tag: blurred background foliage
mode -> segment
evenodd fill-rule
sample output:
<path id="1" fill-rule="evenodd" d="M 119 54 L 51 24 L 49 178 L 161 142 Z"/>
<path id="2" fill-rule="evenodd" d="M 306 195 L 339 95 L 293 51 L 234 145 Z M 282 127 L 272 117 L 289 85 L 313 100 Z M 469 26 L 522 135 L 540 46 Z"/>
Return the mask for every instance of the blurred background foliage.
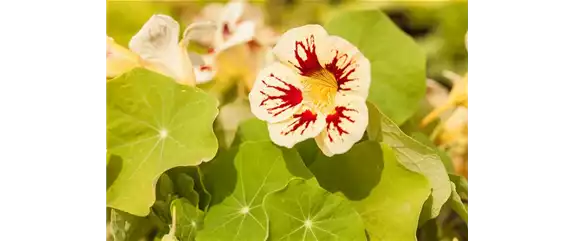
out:
<path id="1" fill-rule="evenodd" d="M 307 24 L 325 24 L 328 20 L 339 12 L 351 10 L 378 9 L 388 15 L 404 32 L 412 37 L 427 54 L 427 78 L 435 81 L 448 93 L 453 87 L 452 78 L 445 77 L 445 70 L 464 76 L 467 72 L 468 56 L 465 44 L 465 37 L 468 27 L 468 5 L 466 1 L 430 0 L 407 1 L 401 0 L 261 0 L 248 2 L 263 8 L 265 16 L 265 22 L 280 34 L 291 28 Z M 228 1 L 197 0 L 114 1 L 107 0 L 107 35 L 123 46 L 127 46 L 131 38 L 153 14 L 161 13 L 171 16 L 180 23 L 181 32 L 206 5 L 214 2 L 223 3 Z M 420 225 L 417 235 L 419 241 L 442 240 L 467 240 L 467 225 L 451 212 L 443 212 L 437 219 Z M 432 104 L 427 92 L 427 98 L 421 101 L 420 109 L 401 127 L 405 133 L 426 144 L 440 146 L 433 135 L 440 120 L 436 120 L 422 129 L 418 123 L 437 105 Z M 449 155 L 455 165 L 462 160 L 464 166 L 462 174 L 457 168 L 456 174 L 467 176 L 467 142 L 463 142 L 462 151 L 442 150 L 444 155 Z M 465 133 L 459 134 L 466 139 L 466 128 Z M 445 163 L 448 168 L 453 163 Z M 452 115 L 452 111 L 445 116 Z"/>
<path id="2" fill-rule="evenodd" d="M 297 26 L 314 23 L 324 24 L 334 15 L 341 11 L 357 9 L 379 9 L 391 17 L 400 28 L 415 39 L 427 53 L 427 65 L 428 77 L 437 81 L 449 88 L 453 86 L 451 82 L 442 75 L 442 70 L 449 70 L 456 73 L 462 74 L 467 71 L 467 53 L 464 42 L 465 35 L 467 31 L 468 5 L 466 1 L 435 1 L 371 0 L 367 1 L 351 0 L 262 0 L 249 2 L 264 9 L 266 22 L 280 33 Z M 170 15 L 184 26 L 191 23 L 193 17 L 207 4 L 217 2 L 224 3 L 228 1 L 200 0 L 158 0 L 154 1 L 107 1 L 107 35 L 112 37 L 120 44 L 126 46 L 131 38 L 149 18 L 152 14 L 161 13 Z"/>

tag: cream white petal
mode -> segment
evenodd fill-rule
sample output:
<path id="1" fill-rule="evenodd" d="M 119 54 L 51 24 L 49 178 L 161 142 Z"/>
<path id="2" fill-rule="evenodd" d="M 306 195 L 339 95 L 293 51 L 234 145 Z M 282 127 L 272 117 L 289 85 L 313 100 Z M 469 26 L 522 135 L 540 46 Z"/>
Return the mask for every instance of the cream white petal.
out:
<path id="1" fill-rule="evenodd" d="M 216 70 L 215 61 L 214 63 L 215 54 L 200 55 L 196 53 L 190 52 L 189 55 L 194 69 L 195 77 L 197 84 L 206 83 L 210 81 L 215 77 Z"/>
<path id="2" fill-rule="evenodd" d="M 227 3 L 222 12 L 220 16 L 221 18 L 221 22 L 225 23 L 229 23 L 233 24 L 238 22 L 243 14 L 244 12 L 245 7 L 245 3 L 242 1 L 229 1 L 231 2 Z"/>
<path id="3" fill-rule="evenodd" d="M 193 21 L 194 23 L 201 22 L 212 22 L 216 24 L 216 29 L 217 30 L 218 24 L 221 18 L 220 17 L 224 9 L 225 5 L 221 3 L 212 3 L 205 6 L 198 15 L 197 14 Z M 191 39 L 192 40 L 204 46 L 212 46 L 215 40 L 216 31 L 211 34 L 193 36 Z"/>
<path id="4" fill-rule="evenodd" d="M 267 67 L 260 72 L 257 77 L 249 95 L 249 99 L 252 113 L 258 118 L 267 122 L 274 123 L 282 121 L 292 117 L 302 104 L 303 97 L 302 96 L 300 77 L 288 67 L 278 62 Z"/>
<path id="5" fill-rule="evenodd" d="M 296 144 L 307 139 L 317 136 L 325 127 L 325 116 L 312 110 L 303 104 L 299 109 L 291 118 L 277 123 L 269 123 L 268 128 L 271 139 L 275 144 L 289 148 L 291 148 Z"/>
<path id="6" fill-rule="evenodd" d="M 215 22 L 211 21 L 198 21 L 200 22 L 195 22 L 187 26 L 183 33 L 183 34 L 181 42 L 182 42 L 187 46 L 188 42 L 191 41 L 196 41 L 201 39 L 205 37 L 206 36 L 211 36 L 216 33 L 214 32 L 217 30 L 217 26 Z"/>
<path id="7" fill-rule="evenodd" d="M 281 36 L 273 50 L 274 53 L 282 62 L 291 64 L 302 76 L 312 77 L 317 76 L 318 71 L 329 72 L 333 76 L 336 81 L 338 92 L 360 96 L 366 100 L 371 80 L 370 65 L 369 60 L 353 45 L 343 38 L 336 36 L 329 36 L 325 30 L 319 25 L 308 25 L 292 29 Z"/>
<path id="8" fill-rule="evenodd" d="M 296 68 L 299 73 L 306 76 L 319 69 L 322 68 L 317 55 L 321 53 L 326 53 L 326 42 L 328 35 L 324 28 L 319 25 L 307 25 L 291 29 L 286 32 L 278 39 L 277 43 L 273 49 L 273 52 L 279 60 Z"/>
<path id="9" fill-rule="evenodd" d="M 178 43 L 179 31 L 179 24 L 171 17 L 164 15 L 153 15 L 144 25 L 137 34 L 133 36 L 129 44 L 129 48 L 140 56 L 147 68 L 151 69 L 173 78 L 180 83 L 193 85 L 195 81 L 194 79 L 192 66 L 184 46 Z"/>
<path id="10" fill-rule="evenodd" d="M 371 72 L 370 61 L 352 44 L 340 37 L 336 36 L 329 36 L 326 41 L 325 45 L 327 51 L 318 55 L 319 61 L 325 69 L 331 73 L 337 81 L 339 87 L 337 91 L 348 95 L 351 94 L 360 96 L 365 99 L 367 98 L 371 81 Z"/>
<path id="11" fill-rule="evenodd" d="M 255 29 L 256 27 L 254 22 L 249 21 L 245 21 L 238 24 L 229 38 L 224 40 L 222 39 L 220 43 L 215 45 L 217 46 L 215 51 L 220 52 L 234 46 L 241 44 L 246 43 L 254 39 L 255 33 Z"/>
<path id="12" fill-rule="evenodd" d="M 368 124 L 368 110 L 364 99 L 358 96 L 344 95 L 336 95 L 336 106 L 333 112 L 326 116 L 326 127 L 315 139 L 318 146 L 326 156 L 330 156 L 347 152 L 354 144 L 362 138 Z"/>

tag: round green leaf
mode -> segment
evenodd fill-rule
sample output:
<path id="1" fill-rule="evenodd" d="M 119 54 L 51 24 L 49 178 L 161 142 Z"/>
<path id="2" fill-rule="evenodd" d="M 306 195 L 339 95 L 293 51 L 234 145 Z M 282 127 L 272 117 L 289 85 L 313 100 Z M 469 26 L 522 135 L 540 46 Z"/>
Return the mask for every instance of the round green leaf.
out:
<path id="1" fill-rule="evenodd" d="M 393 150 L 396 156 L 397 161 L 406 168 L 414 172 L 422 174 L 427 178 L 432 187 L 432 191 L 431 198 L 428 202 L 421 218 L 423 222 L 431 218 L 437 217 L 440 212 L 441 208 L 448 200 L 451 194 L 451 189 L 448 175 L 439 155 L 432 149 L 424 145 L 403 133 L 397 125 L 389 118 L 380 112 L 374 104 L 368 102 L 367 104 L 369 111 L 369 126 L 367 129 L 369 139 L 380 141 L 390 146 Z"/>
<path id="2" fill-rule="evenodd" d="M 183 198 L 179 198 L 171 202 L 171 207 L 172 211 L 175 207 L 176 219 L 175 232 L 175 236 L 178 240 L 183 241 L 191 241 L 195 240 L 196 232 L 201 229 L 203 225 L 203 220 L 204 214 L 197 206 L 193 204 L 189 201 Z"/>
<path id="3" fill-rule="evenodd" d="M 403 167 L 397 160 L 394 151 L 388 147 L 383 149 L 380 143 L 373 141 L 364 141 L 354 146 L 346 153 L 329 158 L 318 154 L 317 160 L 309 167 L 322 187 L 331 192 L 340 192 L 352 202 L 354 207 L 360 214 L 371 240 L 414 240 L 417 228 L 417 221 L 422 210 L 423 204 L 430 194 L 430 185 L 422 174 L 410 171 Z"/>
<path id="4" fill-rule="evenodd" d="M 269 218 L 269 240 L 299 240 L 303 241 L 330 240 L 366 240 L 363 223 L 359 214 L 355 211 L 350 203 L 342 197 L 330 193 L 315 185 L 311 185 L 302 179 L 295 179 L 290 182 L 286 188 L 268 195 L 265 199 L 264 208 Z"/>
<path id="5" fill-rule="evenodd" d="M 426 87 L 425 64 L 425 55 L 422 49 L 407 35 L 403 32 L 385 15 L 376 9 L 366 11 L 356 11 L 340 14 L 327 23 L 326 28 L 330 34 L 339 36 L 344 38 L 356 46 L 369 60 L 371 64 L 371 84 L 368 98 L 397 124 L 401 124 L 414 114 L 418 107 L 419 102 L 424 96 Z"/>
<path id="6" fill-rule="evenodd" d="M 118 165 L 119 171 L 118 176 L 107 190 L 107 206 L 122 210 L 138 216 L 146 216 L 155 199 L 154 190 L 155 184 L 161 174 L 169 169 L 179 166 L 193 166 L 210 160 L 215 156 L 218 145 L 212 126 L 217 113 L 217 100 L 197 88 L 177 84 L 174 80 L 159 74 L 143 69 L 136 69 L 117 78 L 107 82 L 107 147 L 108 151 L 121 157 L 123 161 Z"/>
<path id="7" fill-rule="evenodd" d="M 196 240 L 255 240 L 263 240 L 266 236 L 266 216 L 261 206 L 265 195 L 285 187 L 290 180 L 297 176 L 311 177 L 311 175 L 296 152 L 290 149 L 280 148 L 267 141 L 261 142 L 246 142 L 240 145 L 237 154 L 230 153 L 222 154 L 215 160 L 207 165 L 205 173 L 208 190 L 213 195 L 212 204 L 206 214 L 204 229 L 199 232 Z"/>

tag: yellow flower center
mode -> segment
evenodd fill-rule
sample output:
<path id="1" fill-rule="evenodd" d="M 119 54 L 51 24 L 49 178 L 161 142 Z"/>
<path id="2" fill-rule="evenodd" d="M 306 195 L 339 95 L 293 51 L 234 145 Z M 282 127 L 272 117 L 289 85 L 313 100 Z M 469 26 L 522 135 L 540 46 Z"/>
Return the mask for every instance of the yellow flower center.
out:
<path id="1" fill-rule="evenodd" d="M 323 68 L 311 73 L 309 77 L 305 77 L 302 82 L 303 86 L 303 91 L 304 99 L 310 101 L 317 109 L 323 113 L 327 113 L 333 108 L 335 96 L 338 89 L 338 85 L 337 81 L 334 76 L 330 72 Z"/>

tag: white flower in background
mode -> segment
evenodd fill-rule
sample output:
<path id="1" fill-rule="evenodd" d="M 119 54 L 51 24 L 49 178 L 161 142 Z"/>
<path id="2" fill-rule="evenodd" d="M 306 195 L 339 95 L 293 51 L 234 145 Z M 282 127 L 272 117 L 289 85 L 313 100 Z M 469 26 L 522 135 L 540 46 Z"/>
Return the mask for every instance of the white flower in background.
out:
<path id="1" fill-rule="evenodd" d="M 194 86 L 196 82 L 196 77 L 194 73 L 192 62 L 188 54 L 187 47 L 190 36 L 199 35 L 209 29 L 209 23 L 205 23 L 190 25 L 184 32 L 183 38 L 179 42 L 179 24 L 171 17 L 164 15 L 153 15 L 132 38 L 129 43 L 129 50 L 121 47 L 108 39 L 107 70 L 107 77 L 112 78 L 135 67 L 144 67 L 173 78 L 179 83 Z M 128 56 L 121 59 L 127 59 L 131 61 L 120 62 L 116 56 Z M 137 65 L 131 64 L 127 64 L 134 62 L 133 58 L 137 59 Z"/>
<path id="2" fill-rule="evenodd" d="M 260 9 L 241 0 L 232 0 L 226 4 L 216 3 L 207 5 L 194 20 L 194 22 L 204 22 L 206 21 L 215 23 L 216 29 L 210 34 L 196 35 L 190 39 L 209 49 L 208 53 L 204 55 L 191 54 L 191 59 L 202 59 L 204 60 L 197 70 L 198 74 L 207 77 L 215 77 L 214 72 L 224 75 L 241 75 L 245 78 L 250 78 L 247 85 L 251 85 L 255 76 L 256 71 L 269 63 L 267 53 L 271 50 L 270 46 L 275 42 L 274 33 L 269 27 L 264 26 L 263 12 Z M 210 79 L 205 78 L 200 80 L 198 78 L 198 83 L 208 82 Z"/>
<path id="3" fill-rule="evenodd" d="M 106 56 L 107 71 L 106 72 L 107 78 L 112 78 L 122 74 L 134 68 L 142 66 L 141 60 L 138 55 L 127 49 L 122 46 L 118 45 L 111 37 L 107 37 L 107 58 Z"/>
<path id="4" fill-rule="evenodd" d="M 309 138 L 315 138 L 319 147 L 325 155 L 330 156 L 347 152 L 354 144 L 361 139 L 368 124 L 368 111 L 365 103 L 371 81 L 370 72 L 370 63 L 358 49 L 347 41 L 337 36 L 330 36 L 320 25 L 306 25 L 288 31 L 279 38 L 277 45 L 273 48 L 273 52 L 279 61 L 272 64 L 260 72 L 250 93 L 249 98 L 252 112 L 258 118 L 268 122 L 268 127 L 272 141 L 279 145 L 291 148 L 297 143 Z"/>

